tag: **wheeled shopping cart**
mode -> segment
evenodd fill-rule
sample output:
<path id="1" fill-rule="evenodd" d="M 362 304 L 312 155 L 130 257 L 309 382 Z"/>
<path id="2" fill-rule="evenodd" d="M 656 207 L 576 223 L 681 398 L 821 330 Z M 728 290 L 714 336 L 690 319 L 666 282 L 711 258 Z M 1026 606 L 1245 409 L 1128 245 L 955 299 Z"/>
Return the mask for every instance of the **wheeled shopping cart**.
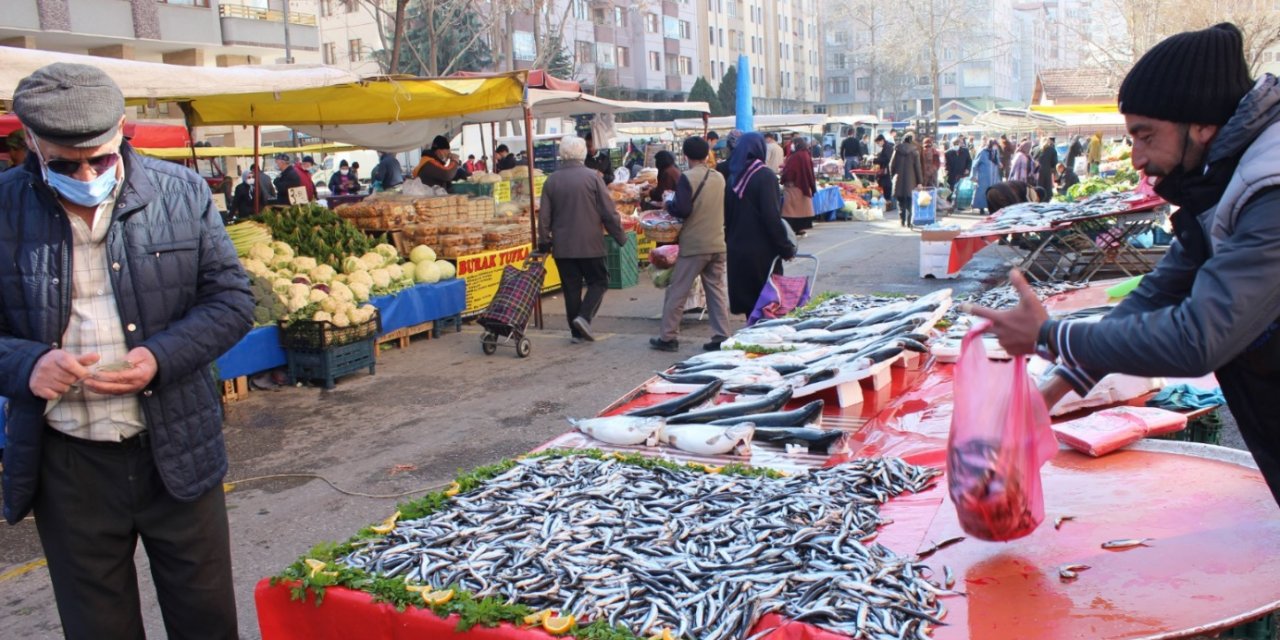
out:
<path id="1" fill-rule="evenodd" d="M 531 351 L 531 344 L 525 333 L 530 316 L 541 293 L 546 272 L 545 258 L 542 254 L 532 253 L 525 261 L 522 269 L 508 264 L 504 269 L 497 292 L 487 308 L 476 321 L 486 330 L 481 339 L 482 351 L 487 355 L 493 355 L 499 346 L 512 346 L 519 357 L 527 357 Z"/>

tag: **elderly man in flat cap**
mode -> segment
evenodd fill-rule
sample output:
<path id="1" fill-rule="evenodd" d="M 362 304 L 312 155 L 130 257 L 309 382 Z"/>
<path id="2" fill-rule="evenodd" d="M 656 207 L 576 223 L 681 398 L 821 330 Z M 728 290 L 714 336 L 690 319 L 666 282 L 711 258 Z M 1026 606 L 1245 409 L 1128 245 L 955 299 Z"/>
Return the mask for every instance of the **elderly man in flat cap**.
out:
<path id="1" fill-rule="evenodd" d="M 100 70 L 86 65 L 58 63 L 41 68 L 18 83 L 12 107 L 27 134 L 31 150 L 22 168 L 0 174 L 0 256 L 0 316 L 0 394 L 11 399 L 3 467 L 4 517 L 14 524 L 33 511 L 67 638 L 144 638 L 134 556 L 139 538 L 145 545 L 167 633 L 174 638 L 235 638 L 237 634 L 226 507 L 221 482 L 227 468 L 220 403 L 209 365 L 251 329 L 253 303 L 247 281 L 204 180 L 185 167 L 140 156 L 123 140 L 124 100 L 119 87 Z"/>

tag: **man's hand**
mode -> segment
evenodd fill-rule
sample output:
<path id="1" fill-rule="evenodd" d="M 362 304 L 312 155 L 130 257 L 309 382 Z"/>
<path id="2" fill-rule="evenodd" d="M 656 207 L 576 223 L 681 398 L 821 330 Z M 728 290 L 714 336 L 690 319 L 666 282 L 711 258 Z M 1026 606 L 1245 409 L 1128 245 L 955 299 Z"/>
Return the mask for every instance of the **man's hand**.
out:
<path id="1" fill-rule="evenodd" d="M 1010 271 L 1010 281 L 1020 296 L 1020 302 L 1015 308 L 1005 311 L 999 311 L 975 305 L 963 305 L 960 310 L 991 321 L 992 325 L 991 332 L 996 335 L 1001 345 L 1010 355 L 1019 356 L 1034 353 L 1039 331 L 1042 325 L 1048 318 L 1048 314 L 1023 274 L 1017 269 Z"/>
<path id="2" fill-rule="evenodd" d="M 56 400 L 69 390 L 71 386 L 90 376 L 88 368 L 99 360 L 99 355 L 95 353 L 76 356 L 64 350 L 56 349 L 46 353 L 37 360 L 29 381 L 29 388 L 34 395 L 45 400 Z"/>
<path id="3" fill-rule="evenodd" d="M 84 381 L 85 389 L 104 395 L 128 395 L 137 393 L 146 387 L 154 378 L 158 370 L 158 365 L 153 354 L 146 347 L 136 347 L 127 354 L 125 360 L 131 364 L 131 368 L 121 371 L 105 372 L 99 370 Z"/>
<path id="4" fill-rule="evenodd" d="M 1065 379 L 1055 375 L 1051 375 L 1048 380 L 1041 384 L 1039 390 L 1045 402 L 1046 407 L 1051 409 L 1064 397 L 1073 390 L 1070 385 Z"/>

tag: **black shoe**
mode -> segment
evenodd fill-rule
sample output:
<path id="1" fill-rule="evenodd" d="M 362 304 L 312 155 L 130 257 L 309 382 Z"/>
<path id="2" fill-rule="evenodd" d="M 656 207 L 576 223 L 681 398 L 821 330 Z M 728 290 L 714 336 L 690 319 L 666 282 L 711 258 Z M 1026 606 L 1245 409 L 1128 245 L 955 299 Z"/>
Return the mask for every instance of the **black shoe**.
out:
<path id="1" fill-rule="evenodd" d="M 679 350 L 679 344 L 678 340 L 673 340 L 667 341 L 657 337 L 654 337 L 649 340 L 650 347 L 656 350 L 668 352 L 675 352 Z"/>
<path id="2" fill-rule="evenodd" d="M 585 319 L 579 316 L 574 318 L 572 322 L 573 327 L 577 329 L 580 337 L 584 340 L 594 342 L 595 339 L 591 331 L 590 323 Z"/>
<path id="3" fill-rule="evenodd" d="M 703 345 L 703 351 L 717 351 L 721 349 L 721 344 L 728 338 L 725 336 L 716 335 L 711 338 L 711 340 Z"/>

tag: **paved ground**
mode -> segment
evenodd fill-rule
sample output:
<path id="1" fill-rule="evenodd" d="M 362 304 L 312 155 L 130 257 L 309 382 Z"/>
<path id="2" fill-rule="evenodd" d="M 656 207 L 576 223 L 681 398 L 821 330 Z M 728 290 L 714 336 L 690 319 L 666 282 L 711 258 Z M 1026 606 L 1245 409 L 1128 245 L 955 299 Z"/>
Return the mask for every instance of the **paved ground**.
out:
<path id="1" fill-rule="evenodd" d="M 274 574 L 316 542 L 343 539 L 362 526 L 389 515 L 399 496 L 416 495 L 447 483 L 458 471 L 510 457 L 543 443 L 567 429 L 566 417 L 589 417 L 642 381 L 647 374 L 695 352 L 711 333 L 705 323 L 690 318 L 684 329 L 681 355 L 650 351 L 646 340 L 656 333 L 662 295 L 642 277 L 641 286 L 608 293 L 595 327 L 601 338 L 594 344 L 570 345 L 559 297 L 545 297 L 546 329 L 532 332 L 533 356 L 520 360 L 508 349 L 488 358 L 480 353 L 478 328 L 468 324 L 462 332 L 382 353 L 375 376 L 360 373 L 344 379 L 329 393 L 312 387 L 259 391 L 227 408 L 226 432 L 231 461 L 229 504 L 242 638 L 259 638 L 252 589 L 261 578 Z M 802 251 L 820 256 L 821 268 L 817 289 L 862 293 L 880 292 L 925 293 L 947 285 L 966 292 L 1003 277 L 1002 247 L 988 248 L 954 282 L 918 278 L 917 237 L 894 222 L 821 224 L 802 241 Z M 60 637 L 57 612 L 31 520 L 0 530 L 0 608 L 6 637 L 33 639 Z M 143 579 L 143 608 L 150 636 L 164 636 L 144 554 L 139 554 L 138 569 Z"/>

